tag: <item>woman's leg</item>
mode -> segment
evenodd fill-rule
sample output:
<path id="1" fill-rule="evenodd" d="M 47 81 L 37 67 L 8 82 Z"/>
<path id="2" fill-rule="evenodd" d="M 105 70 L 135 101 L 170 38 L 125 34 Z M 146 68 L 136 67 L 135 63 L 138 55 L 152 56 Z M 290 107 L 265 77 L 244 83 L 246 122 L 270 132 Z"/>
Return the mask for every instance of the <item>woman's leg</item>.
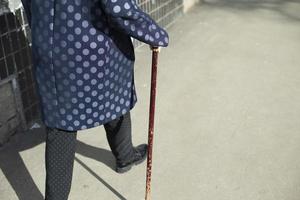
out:
<path id="1" fill-rule="evenodd" d="M 121 173 L 127 172 L 134 165 L 140 164 L 141 162 L 145 160 L 147 152 L 147 145 L 143 144 L 133 148 L 132 139 L 131 126 L 131 122 L 130 111 L 124 115 L 108 123 L 104 124 L 105 129 L 108 142 L 113 153 L 116 159 L 116 172 Z"/>
<path id="2" fill-rule="evenodd" d="M 45 159 L 46 163 L 46 183 L 45 200 L 67 200 L 70 192 L 72 180 L 73 168 L 74 159 L 75 155 L 76 141 L 77 131 L 72 132 L 63 130 L 46 127 L 47 132 L 46 145 Z"/>
<path id="3" fill-rule="evenodd" d="M 131 122 L 130 112 L 129 112 L 124 115 L 120 117 L 105 124 L 104 125 L 108 142 L 111 149 L 117 161 L 117 162 L 121 162 L 129 160 L 133 157 L 134 153 L 134 148 L 132 143 Z"/>

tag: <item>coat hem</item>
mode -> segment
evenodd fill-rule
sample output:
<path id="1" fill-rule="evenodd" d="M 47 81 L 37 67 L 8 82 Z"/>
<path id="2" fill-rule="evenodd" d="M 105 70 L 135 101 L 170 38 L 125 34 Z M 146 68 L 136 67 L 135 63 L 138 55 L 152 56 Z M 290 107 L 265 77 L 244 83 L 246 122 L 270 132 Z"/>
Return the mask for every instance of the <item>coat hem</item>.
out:
<path id="1" fill-rule="evenodd" d="M 107 119 L 107 120 L 101 122 L 101 124 L 99 121 L 99 124 L 95 125 L 97 123 L 89 124 L 91 125 L 86 125 L 86 128 L 81 128 L 82 126 L 77 129 L 70 129 L 63 127 L 57 126 L 53 126 L 47 125 L 47 124 L 44 120 L 43 124 L 44 123 L 46 127 L 58 129 L 65 131 L 67 131 L 71 133 L 73 132 L 85 130 L 98 127 L 104 125 L 104 124 L 109 122 L 113 120 L 114 120 L 114 119 L 108 118 Z M 130 108 L 126 110 L 126 112 L 118 114 L 115 119 L 117 118 L 122 116 L 129 112 L 133 109 L 136 104 L 137 101 L 134 101 Z"/>

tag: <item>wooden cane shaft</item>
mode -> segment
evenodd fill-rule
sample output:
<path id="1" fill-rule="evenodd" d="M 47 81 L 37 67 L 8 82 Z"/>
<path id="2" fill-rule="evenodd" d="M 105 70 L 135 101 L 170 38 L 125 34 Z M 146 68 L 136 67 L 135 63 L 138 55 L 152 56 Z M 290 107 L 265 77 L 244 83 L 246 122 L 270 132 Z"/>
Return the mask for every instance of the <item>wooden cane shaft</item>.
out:
<path id="1" fill-rule="evenodd" d="M 158 50 L 154 49 L 152 53 L 152 62 L 151 81 L 151 87 L 150 98 L 149 117 L 148 137 L 148 148 L 147 163 L 147 167 L 146 186 L 146 194 L 145 198 L 146 200 L 150 200 L 151 183 L 152 165 L 152 157 L 153 147 L 154 127 L 155 107 L 156 90 L 157 72 L 157 68 Z"/>

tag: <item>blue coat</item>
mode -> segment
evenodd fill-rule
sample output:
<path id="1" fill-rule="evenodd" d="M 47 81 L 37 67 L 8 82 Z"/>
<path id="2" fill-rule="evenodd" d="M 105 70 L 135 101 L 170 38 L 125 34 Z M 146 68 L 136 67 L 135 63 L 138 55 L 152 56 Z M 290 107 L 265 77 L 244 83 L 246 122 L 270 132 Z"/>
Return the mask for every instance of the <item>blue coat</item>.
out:
<path id="1" fill-rule="evenodd" d="M 140 9 L 134 0 L 22 0 L 23 5 L 31 28 L 32 40 L 33 67 L 37 85 L 37 90 L 39 95 L 43 121 L 46 126 L 72 131 L 90 128 L 104 124 L 124 114 L 134 107 L 137 100 L 134 85 L 134 50 L 130 36 L 153 46 L 168 46 L 168 33 L 157 25 L 151 17 Z"/>

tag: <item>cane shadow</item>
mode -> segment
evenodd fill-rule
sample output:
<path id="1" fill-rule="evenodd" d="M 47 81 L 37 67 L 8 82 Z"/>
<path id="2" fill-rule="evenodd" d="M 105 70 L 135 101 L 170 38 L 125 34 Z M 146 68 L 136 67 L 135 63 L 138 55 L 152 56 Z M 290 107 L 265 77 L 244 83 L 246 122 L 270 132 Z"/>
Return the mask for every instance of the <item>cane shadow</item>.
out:
<path id="1" fill-rule="evenodd" d="M 93 159 L 104 164 L 111 169 L 114 170 L 115 164 L 115 159 L 112 153 L 110 153 L 112 152 L 105 149 L 100 148 L 89 145 L 78 140 L 77 142 L 76 153 L 88 158 Z M 77 157 L 75 157 L 75 161 L 79 164 L 87 171 L 93 176 L 106 187 L 113 193 L 121 200 L 126 200 L 126 198 L 122 195 L 110 185 L 95 172 L 82 161 Z"/>
<path id="2" fill-rule="evenodd" d="M 114 170 L 115 164 L 115 159 L 111 151 L 104 149 L 92 146 L 78 140 L 77 142 L 76 153 L 77 153 L 85 157 L 87 157 L 95 160 L 104 164 L 111 169 Z"/>
<path id="3" fill-rule="evenodd" d="M 110 185 L 96 173 L 90 168 L 82 161 L 79 158 L 75 157 L 75 161 L 78 163 L 93 176 L 100 182 L 105 186 L 121 200 L 126 200 L 126 198 L 122 195 Z"/>
<path id="4" fill-rule="evenodd" d="M 28 150 L 37 146 L 41 144 L 45 141 L 45 135 L 43 129 L 38 129 L 24 133 L 19 134 L 12 138 L 13 141 L 9 142 L 8 144 L 1 148 L 0 153 L 0 168 L 2 172 L 11 186 L 17 196 L 19 200 L 42 200 L 44 199 L 43 195 L 38 188 L 34 181 L 23 160 L 20 154 L 20 152 Z"/>

